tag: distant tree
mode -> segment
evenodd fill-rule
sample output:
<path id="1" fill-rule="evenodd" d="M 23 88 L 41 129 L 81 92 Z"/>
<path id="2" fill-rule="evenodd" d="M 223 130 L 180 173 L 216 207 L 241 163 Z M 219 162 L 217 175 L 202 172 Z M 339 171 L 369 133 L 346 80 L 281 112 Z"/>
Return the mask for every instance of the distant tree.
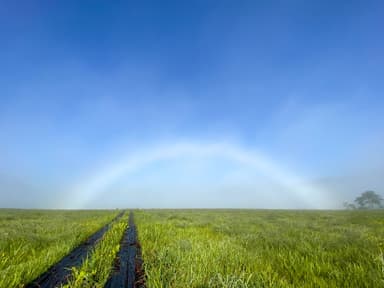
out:
<path id="1" fill-rule="evenodd" d="M 353 201 L 357 204 L 357 208 L 362 209 L 369 209 L 382 208 L 383 206 L 382 202 L 383 200 L 380 195 L 373 191 L 369 190 L 364 192 Z"/>
<path id="2" fill-rule="evenodd" d="M 355 210 L 356 208 L 357 207 L 353 204 L 346 201 L 346 202 L 343 203 L 344 208 L 348 210 Z"/>

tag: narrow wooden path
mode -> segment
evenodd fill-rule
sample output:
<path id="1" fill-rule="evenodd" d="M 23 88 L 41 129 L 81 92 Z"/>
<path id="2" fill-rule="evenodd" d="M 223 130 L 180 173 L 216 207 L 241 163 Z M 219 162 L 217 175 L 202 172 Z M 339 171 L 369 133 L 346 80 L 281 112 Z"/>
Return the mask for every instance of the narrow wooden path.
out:
<path id="1" fill-rule="evenodd" d="M 115 265 L 113 270 L 105 286 L 107 288 L 145 288 L 145 278 L 143 268 L 142 266 L 141 249 L 137 236 L 137 230 L 136 226 L 134 222 L 134 215 L 131 210 L 129 218 L 129 225 L 123 236 L 120 247 L 120 250 L 115 261 Z"/>

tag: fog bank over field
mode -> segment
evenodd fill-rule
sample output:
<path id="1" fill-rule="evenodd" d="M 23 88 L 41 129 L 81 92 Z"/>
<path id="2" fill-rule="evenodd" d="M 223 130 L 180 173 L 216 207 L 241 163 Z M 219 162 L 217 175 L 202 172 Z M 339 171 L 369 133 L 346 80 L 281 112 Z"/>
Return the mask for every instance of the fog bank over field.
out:
<path id="1" fill-rule="evenodd" d="M 0 187 L 3 192 L 1 202 L 3 207 L 34 208 L 62 208 L 66 209 L 103 208 L 234 208 L 292 209 L 340 209 L 344 201 L 352 201 L 358 194 L 367 189 L 383 191 L 381 164 L 363 167 L 361 166 L 344 170 L 349 173 L 342 176 L 326 177 L 312 180 L 311 175 L 289 169 L 260 153 L 235 146 L 219 144 L 201 144 L 181 142 L 128 153 L 124 155 L 121 151 L 114 157 L 102 159 L 98 165 L 88 167 L 80 177 L 73 179 L 62 179 L 55 185 L 36 181 L 2 175 L 0 179 Z"/>

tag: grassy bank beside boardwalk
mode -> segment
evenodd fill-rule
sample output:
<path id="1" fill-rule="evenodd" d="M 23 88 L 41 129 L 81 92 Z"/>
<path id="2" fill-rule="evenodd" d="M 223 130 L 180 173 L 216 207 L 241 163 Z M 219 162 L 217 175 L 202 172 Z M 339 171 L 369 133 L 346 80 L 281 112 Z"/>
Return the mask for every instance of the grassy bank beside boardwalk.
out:
<path id="1" fill-rule="evenodd" d="M 21 287 L 34 279 L 67 254 L 75 247 L 84 241 L 92 234 L 109 222 L 118 214 L 118 211 L 68 211 L 46 210 L 22 210 L 0 209 L 0 287 L 8 288 L 11 287 Z"/>
<path id="2" fill-rule="evenodd" d="M 384 287 L 384 211 L 290 211 L 268 210 L 145 210 L 135 212 L 139 235 L 141 243 L 148 287 L 309 287 Z"/>

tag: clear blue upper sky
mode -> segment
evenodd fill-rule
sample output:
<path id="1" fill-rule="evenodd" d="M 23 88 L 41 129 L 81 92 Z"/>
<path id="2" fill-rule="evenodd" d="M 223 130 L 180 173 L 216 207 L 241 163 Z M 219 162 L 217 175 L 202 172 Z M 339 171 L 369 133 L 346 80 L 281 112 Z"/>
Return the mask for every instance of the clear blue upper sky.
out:
<path id="1" fill-rule="evenodd" d="M 42 200 L 62 189 L 63 194 L 94 168 L 119 158 L 120 154 L 135 154 L 136 149 L 174 143 L 226 143 L 243 150 L 258 151 L 278 166 L 322 187 L 331 194 L 337 191 L 359 193 L 361 189 L 383 189 L 384 132 L 384 1 L 212 1 L 67 1 L 0 1 L 0 187 L 0 202 L 7 206 L 34 206 L 36 201 L 50 206 Z M 184 175 L 185 181 L 172 189 L 154 177 L 144 181 L 153 182 L 160 192 L 190 185 L 190 178 L 201 179 L 194 168 Z M 217 167 L 197 161 L 206 172 L 204 183 L 214 183 L 217 178 Z M 183 156 L 163 178 L 172 182 L 171 174 L 194 161 Z M 144 176 L 136 175 L 137 186 L 128 189 L 155 189 L 151 187 L 139 187 L 139 180 L 156 173 L 159 165 L 149 164 Z M 256 180 L 246 188 L 234 185 L 245 192 L 246 203 L 261 196 L 256 192 L 251 198 L 248 190 L 260 191 Z M 22 198 L 25 194 L 34 195 L 35 200 Z M 217 189 L 230 190 L 225 182 Z M 234 164 L 228 164 L 235 171 L 243 171 Z M 176 201 L 168 206 L 185 205 Z M 274 207 L 272 201 L 261 205 Z M 221 206 L 231 206 L 228 201 Z M 188 199 L 194 199 L 190 191 Z"/>

